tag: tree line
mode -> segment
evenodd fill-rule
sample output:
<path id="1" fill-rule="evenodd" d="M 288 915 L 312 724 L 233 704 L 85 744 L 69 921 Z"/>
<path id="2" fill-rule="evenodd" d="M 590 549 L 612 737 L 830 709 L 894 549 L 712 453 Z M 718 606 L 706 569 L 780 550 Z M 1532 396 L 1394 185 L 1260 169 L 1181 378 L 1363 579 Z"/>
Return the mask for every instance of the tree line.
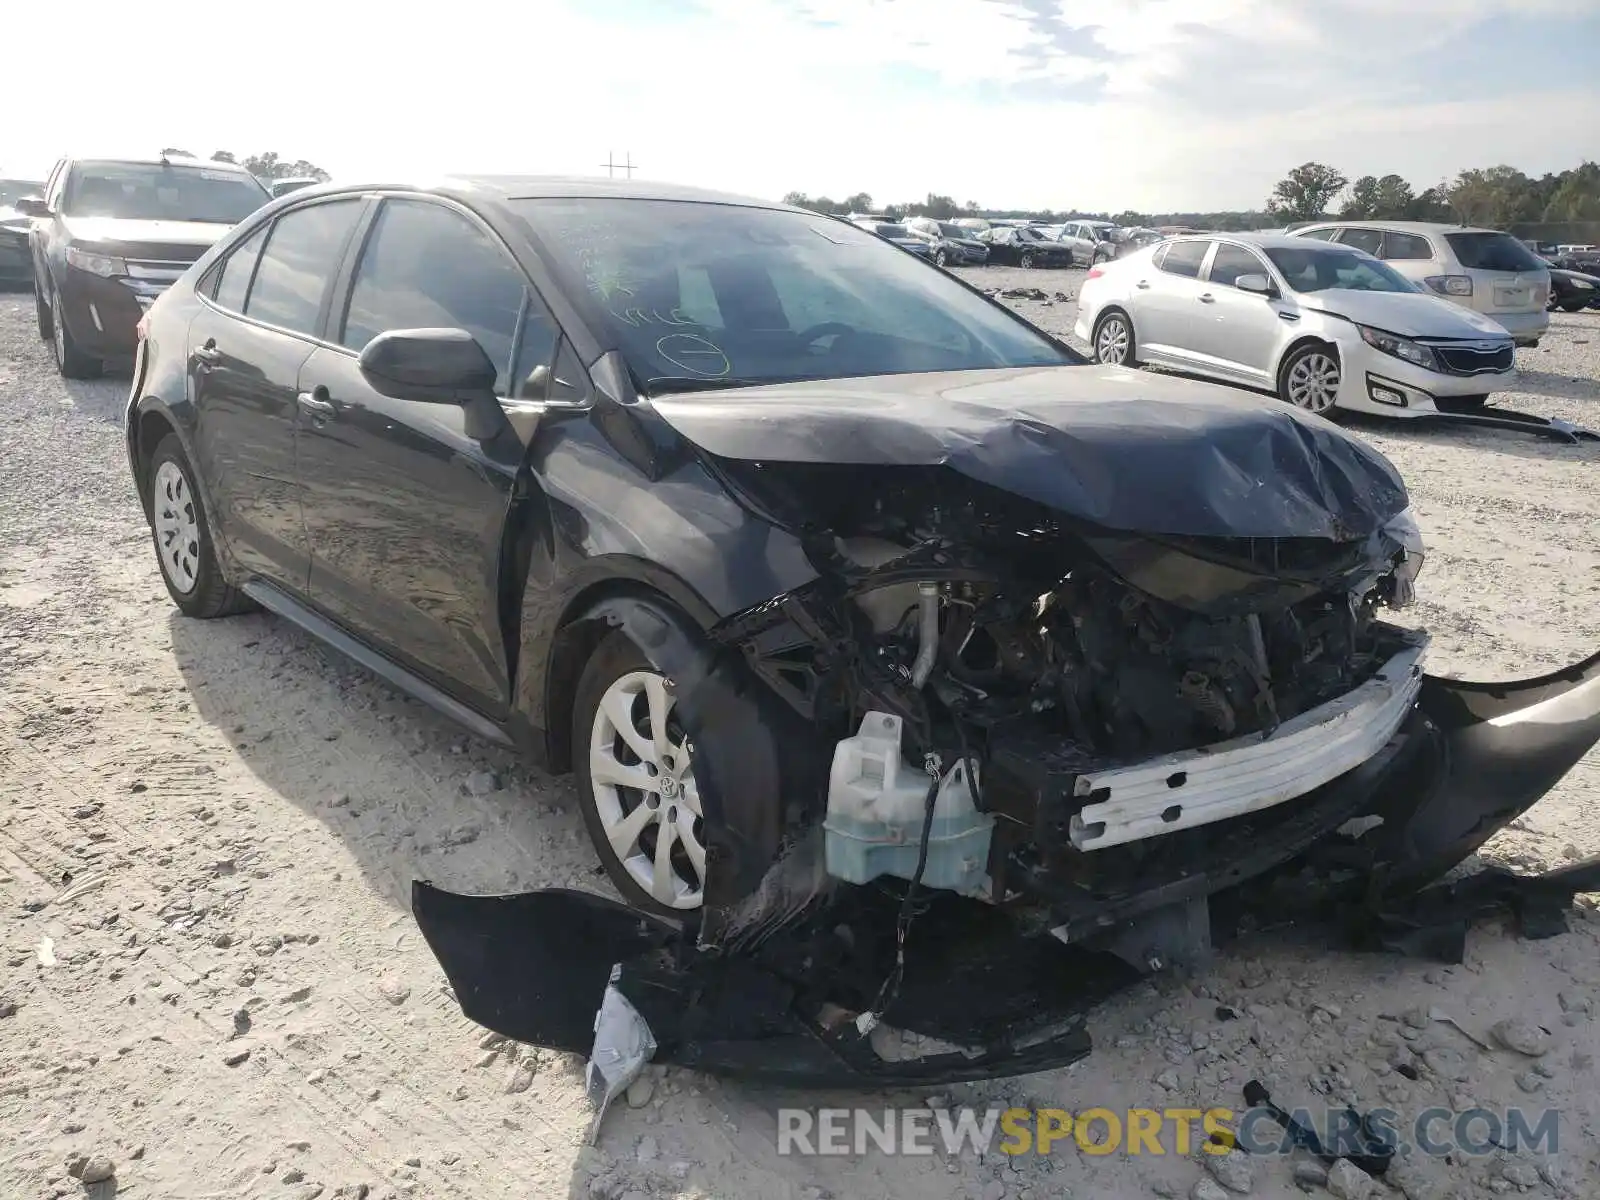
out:
<path id="1" fill-rule="evenodd" d="M 290 178 L 314 178 L 320 181 L 328 181 L 331 177 L 327 171 L 304 159 L 290 161 L 281 159 L 277 151 L 269 151 L 239 159 L 234 153 L 224 150 L 216 150 L 210 156 L 210 161 L 239 165 L 244 167 L 259 179 L 270 180 Z M 185 150 L 169 147 L 162 150 L 162 155 L 173 155 L 192 158 L 196 157 Z"/>
<path id="2" fill-rule="evenodd" d="M 862 191 L 839 200 L 792 191 L 783 197 L 785 203 L 828 214 L 879 213 L 895 221 L 918 215 L 943 220 L 979 215 L 1058 222 L 1075 219 L 1107 219 L 1125 226 L 1184 225 L 1230 232 L 1331 218 L 1409 220 L 1462 223 L 1504 228 L 1519 224 L 1600 222 L 1600 164 L 1588 160 L 1576 168 L 1535 178 L 1507 165 L 1461 171 L 1456 177 L 1418 190 L 1400 174 L 1366 175 L 1352 181 L 1334 167 L 1312 161 L 1292 169 L 1275 187 L 1261 210 L 1170 212 L 992 209 L 970 200 L 958 205 L 953 197 L 930 193 L 923 201 L 891 204 L 877 210 L 871 195 Z"/>

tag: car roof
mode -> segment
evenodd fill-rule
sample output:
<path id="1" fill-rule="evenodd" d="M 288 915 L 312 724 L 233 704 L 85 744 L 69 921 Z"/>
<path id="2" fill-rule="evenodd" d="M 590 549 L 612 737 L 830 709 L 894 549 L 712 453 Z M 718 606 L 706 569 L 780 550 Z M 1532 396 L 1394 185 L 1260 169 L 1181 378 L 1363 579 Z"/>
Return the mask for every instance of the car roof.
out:
<path id="1" fill-rule="evenodd" d="M 1457 232 L 1476 233 L 1494 233 L 1503 231 L 1468 225 L 1436 222 L 1365 220 L 1336 220 L 1311 223 L 1301 228 L 1300 233 L 1305 229 L 1334 227 L 1367 228 L 1420 234 Z"/>
<path id="2" fill-rule="evenodd" d="M 1227 241 L 1263 249 L 1280 248 L 1305 249 L 1329 245 L 1316 239 L 1310 239 L 1290 234 L 1271 234 L 1247 232 L 1198 231 L 1198 232 L 1163 235 L 1164 240 L 1188 240 L 1209 239 Z"/>
<path id="3" fill-rule="evenodd" d="M 179 155 L 160 156 L 71 155 L 64 161 L 73 166 L 87 165 L 154 166 L 168 165 L 178 167 L 201 168 L 237 174 L 254 178 L 253 174 L 241 164 L 224 162 Z"/>

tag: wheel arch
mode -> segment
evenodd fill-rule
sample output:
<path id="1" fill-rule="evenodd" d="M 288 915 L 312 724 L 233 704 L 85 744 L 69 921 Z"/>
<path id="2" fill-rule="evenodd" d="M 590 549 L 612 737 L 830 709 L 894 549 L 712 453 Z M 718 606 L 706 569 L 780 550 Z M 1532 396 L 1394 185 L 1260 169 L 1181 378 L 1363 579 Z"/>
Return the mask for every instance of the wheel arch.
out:
<path id="1" fill-rule="evenodd" d="M 1273 372 L 1273 380 L 1276 387 L 1282 389 L 1284 371 L 1293 357 L 1303 349 L 1313 346 L 1319 346 L 1329 350 L 1343 372 L 1343 357 L 1338 342 L 1322 334 L 1306 332 L 1293 339 L 1284 347 L 1279 356 Z"/>

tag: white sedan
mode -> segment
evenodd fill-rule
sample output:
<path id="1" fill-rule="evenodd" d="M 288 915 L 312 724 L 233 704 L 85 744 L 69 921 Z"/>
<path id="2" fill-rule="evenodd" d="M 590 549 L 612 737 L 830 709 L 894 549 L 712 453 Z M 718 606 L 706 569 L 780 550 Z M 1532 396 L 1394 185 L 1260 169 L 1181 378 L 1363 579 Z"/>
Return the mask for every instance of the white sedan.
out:
<path id="1" fill-rule="evenodd" d="M 1149 363 L 1276 392 L 1285 401 L 1318 414 L 1339 407 L 1402 417 L 1480 409 L 1491 392 L 1506 387 L 1515 367 L 1513 337 L 1492 319 L 1421 291 L 1379 259 L 1354 248 L 1286 235 L 1223 234 L 1173 238 L 1091 270 L 1080 291 L 1076 333 L 1091 344 L 1099 362 L 1131 366 Z"/>

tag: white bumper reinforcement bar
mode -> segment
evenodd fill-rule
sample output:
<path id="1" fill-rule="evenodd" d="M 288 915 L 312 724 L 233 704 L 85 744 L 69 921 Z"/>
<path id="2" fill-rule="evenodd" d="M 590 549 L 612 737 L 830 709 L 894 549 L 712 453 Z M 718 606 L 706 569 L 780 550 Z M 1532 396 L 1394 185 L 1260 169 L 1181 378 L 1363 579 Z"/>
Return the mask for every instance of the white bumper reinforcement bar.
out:
<path id="1" fill-rule="evenodd" d="M 1349 693 L 1286 721 L 1268 736 L 1257 733 L 1199 749 L 1173 753 L 1130 766 L 1084 774 L 1076 781 L 1075 796 L 1096 798 L 1071 819 L 1069 835 L 1074 846 L 1086 852 L 1170 833 L 1265 809 L 1310 792 L 1354 768 L 1381 750 L 1406 719 L 1421 687 L 1426 635 L 1416 634 L 1412 645 L 1389 659 L 1373 678 Z"/>

